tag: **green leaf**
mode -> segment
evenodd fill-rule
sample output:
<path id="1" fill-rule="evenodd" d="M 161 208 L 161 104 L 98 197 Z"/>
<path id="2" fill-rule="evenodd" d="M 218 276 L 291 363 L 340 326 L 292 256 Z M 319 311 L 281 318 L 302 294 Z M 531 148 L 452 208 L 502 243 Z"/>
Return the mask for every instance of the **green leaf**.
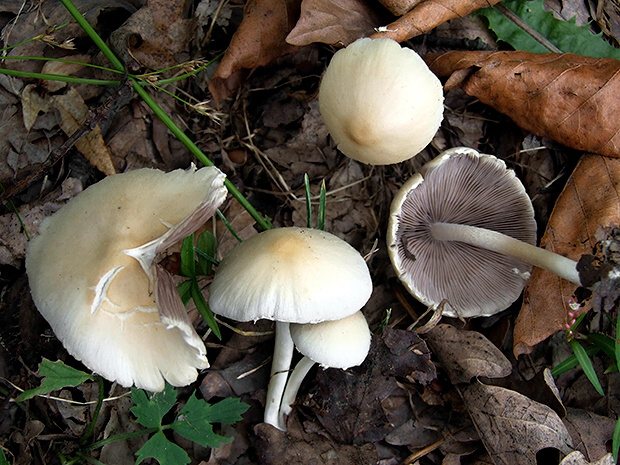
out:
<path id="1" fill-rule="evenodd" d="M 177 393 L 174 387 L 166 384 L 164 391 L 152 394 L 149 399 L 145 390 L 132 388 L 132 399 L 135 405 L 130 410 L 136 417 L 138 422 L 142 425 L 149 428 L 160 427 L 162 419 L 171 409 L 175 403 L 177 398 Z"/>
<path id="2" fill-rule="evenodd" d="M 620 447 L 620 417 L 616 422 L 613 434 L 612 445 L 612 454 L 614 462 L 614 463 L 618 463 L 618 455 Z"/>
<path id="3" fill-rule="evenodd" d="M 543 0 L 504 0 L 502 4 L 514 13 L 533 29 L 562 51 L 582 55 L 602 58 L 607 57 L 620 59 L 620 50 L 615 48 L 603 40 L 602 34 L 595 35 L 590 32 L 589 25 L 577 26 L 574 18 L 567 21 L 556 19 L 551 12 L 545 10 L 543 6 Z M 474 15 L 481 15 L 487 18 L 490 28 L 497 36 L 498 40 L 506 42 L 516 49 L 537 53 L 545 53 L 550 51 L 504 15 L 495 7 L 479 9 Z"/>
<path id="4" fill-rule="evenodd" d="M 202 275 L 209 275 L 213 273 L 212 266 L 218 262 L 213 257 L 215 256 L 216 242 L 215 236 L 209 231 L 205 231 L 198 236 L 196 247 L 198 262 L 198 273 Z"/>
<path id="5" fill-rule="evenodd" d="M 325 230 L 326 206 L 326 189 L 325 180 L 323 180 L 321 184 L 319 199 L 318 222 L 317 229 L 321 230 Z"/>
<path id="6" fill-rule="evenodd" d="M 0 465 L 10 465 L 8 460 L 5 455 L 1 447 L 0 449 Z"/>
<path id="7" fill-rule="evenodd" d="M 599 333 L 592 333 L 587 335 L 586 339 L 600 349 L 613 360 L 616 361 L 616 355 L 615 351 L 616 347 L 615 340 L 609 336 Z"/>
<path id="8" fill-rule="evenodd" d="M 576 367 L 579 363 L 575 355 L 572 355 L 566 359 L 558 364 L 551 372 L 552 376 L 556 377 Z M 587 355 L 590 357 L 594 355 L 599 352 L 600 348 L 593 345 L 589 346 L 585 349 Z"/>
<path id="9" fill-rule="evenodd" d="M 190 458 L 184 449 L 168 440 L 162 431 L 159 431 L 150 438 L 136 454 L 137 456 L 137 460 L 136 465 L 140 464 L 145 458 L 153 458 L 158 461 L 160 465 L 185 465 L 191 462 Z"/>
<path id="10" fill-rule="evenodd" d="M 231 424 L 242 419 L 241 415 L 250 407 L 236 398 L 227 398 L 215 404 L 211 405 L 203 400 L 198 399 L 194 392 L 180 412 L 177 421 L 171 425 L 174 430 L 185 438 L 200 444 L 204 447 L 218 447 L 223 443 L 231 442 L 233 438 L 224 437 L 213 432 L 212 423 L 220 423 Z"/>
<path id="11" fill-rule="evenodd" d="M 17 399 L 19 402 L 27 400 L 35 396 L 48 394 L 49 392 L 61 389 L 69 386 L 74 387 L 94 377 L 86 373 L 68 366 L 61 361 L 52 362 L 48 359 L 44 359 L 39 366 L 39 376 L 43 377 L 40 387 L 25 391 Z"/>
<path id="12" fill-rule="evenodd" d="M 184 306 L 188 306 L 187 305 L 191 298 L 191 286 L 193 281 L 194 280 L 190 279 L 183 282 L 178 286 L 178 290 L 182 301 Z"/>
<path id="13" fill-rule="evenodd" d="M 208 325 L 213 331 L 216 336 L 221 340 L 221 333 L 218 325 L 212 312 L 201 291 L 197 281 L 193 279 L 190 291 L 196 307 Z"/>
<path id="14" fill-rule="evenodd" d="M 181 272 L 183 276 L 191 278 L 195 277 L 196 275 L 195 257 L 194 250 L 194 234 L 192 234 L 183 239 L 182 245 L 180 253 L 181 261 Z"/>
<path id="15" fill-rule="evenodd" d="M 306 203 L 307 217 L 307 228 L 312 228 L 312 212 L 311 199 L 310 182 L 307 173 L 305 173 L 304 176 L 305 199 Z"/>
<path id="16" fill-rule="evenodd" d="M 570 342 L 571 347 L 575 355 L 585 374 L 592 384 L 598 393 L 602 396 L 604 396 L 604 393 L 591 361 L 587 354 L 587 353 L 583 346 L 576 340 L 572 339 Z"/>

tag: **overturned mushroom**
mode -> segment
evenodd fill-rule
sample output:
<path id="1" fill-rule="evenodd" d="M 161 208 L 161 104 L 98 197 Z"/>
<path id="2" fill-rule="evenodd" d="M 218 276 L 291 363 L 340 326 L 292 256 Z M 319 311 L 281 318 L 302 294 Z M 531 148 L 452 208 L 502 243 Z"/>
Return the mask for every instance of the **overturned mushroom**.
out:
<path id="1" fill-rule="evenodd" d="M 175 386 L 187 385 L 197 378 L 197 370 L 208 366 L 204 344 L 192 326 L 171 276 L 154 262 L 157 255 L 202 225 L 225 199 L 224 176 L 217 168 L 192 169 L 187 171 L 178 170 L 168 173 L 153 169 L 142 169 L 108 177 L 86 189 L 41 225 L 38 236 L 30 242 L 26 257 L 26 268 L 34 302 L 68 352 L 103 377 L 127 387 L 132 385 L 152 391 L 161 391 L 164 387 L 164 380 Z"/>
<path id="2" fill-rule="evenodd" d="M 362 38 L 335 53 L 321 81 L 319 93 L 320 112 L 340 151 L 350 158 L 373 165 L 383 165 L 401 162 L 418 154 L 432 139 L 439 128 L 443 117 L 443 92 L 441 83 L 415 51 L 402 47 L 393 39 L 376 39 Z"/>
<path id="3" fill-rule="evenodd" d="M 290 330 L 292 339 L 298 349 L 304 356 L 297 364 L 291 374 L 284 392 L 280 409 L 280 427 L 285 430 L 285 419 L 292 410 L 291 406 L 294 402 L 302 382 L 316 362 L 323 368 L 338 368 L 343 370 L 362 364 L 370 349 L 371 335 L 367 322 L 360 310 L 352 315 L 340 320 L 328 321 L 316 324 L 291 324 Z"/>
<path id="4" fill-rule="evenodd" d="M 264 416 L 266 423 L 279 427 L 278 414 L 294 348 L 289 329 L 289 323 L 316 323 L 344 318 L 356 312 L 366 303 L 372 291 L 372 284 L 368 268 L 362 256 L 346 242 L 336 236 L 320 230 L 291 227 L 265 231 L 245 241 L 228 253 L 221 261 L 209 290 L 209 304 L 214 313 L 239 321 L 255 321 L 259 319 L 268 319 L 276 321 L 275 346 Z"/>
<path id="5" fill-rule="evenodd" d="M 423 167 L 421 171 L 404 184 L 393 200 L 388 230 L 388 241 L 390 258 L 401 280 L 413 295 L 425 304 L 435 306 L 445 298 L 461 317 L 488 316 L 507 308 L 520 294 L 528 276 L 531 265 L 540 266 L 580 285 L 574 261 L 535 246 L 536 226 L 531 202 L 524 188 L 512 170 L 507 169 L 504 162 L 490 155 L 482 155 L 473 149 L 458 148 L 447 151 Z M 449 309 L 447 314 L 455 316 Z"/>

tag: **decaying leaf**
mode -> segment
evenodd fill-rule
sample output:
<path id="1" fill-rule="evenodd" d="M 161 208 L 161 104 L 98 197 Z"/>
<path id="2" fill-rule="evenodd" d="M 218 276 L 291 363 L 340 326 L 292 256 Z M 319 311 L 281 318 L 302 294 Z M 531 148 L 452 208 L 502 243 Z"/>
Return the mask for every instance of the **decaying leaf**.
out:
<path id="1" fill-rule="evenodd" d="M 445 85 L 447 89 L 460 88 L 513 119 L 519 126 L 537 135 L 550 138 L 570 147 L 612 157 L 620 157 L 620 123 L 616 117 L 620 112 L 620 61 L 612 59 L 600 59 L 568 54 L 537 54 L 525 52 L 467 52 L 454 51 L 441 54 L 429 54 L 425 58 L 431 70 L 439 76 L 449 77 Z"/>
<path id="2" fill-rule="evenodd" d="M 620 224 L 620 160 L 589 154 L 582 157 L 555 205 L 541 243 L 545 247 L 575 260 L 585 253 L 591 253 L 597 241 L 596 234 L 599 226 L 607 226 L 613 223 Z M 573 295 L 576 286 L 559 278 L 551 273 L 535 267 L 524 291 L 523 305 L 515 323 L 513 348 L 515 356 L 530 353 L 534 346 L 552 334 L 565 328 L 569 307 L 569 300 Z"/>
<path id="3" fill-rule="evenodd" d="M 555 412 L 545 405 L 533 401 L 517 392 L 500 387 L 486 385 L 478 381 L 461 390 L 465 404 L 487 450 L 497 465 L 530 465 L 536 462 L 536 453 L 543 448 L 555 448 L 566 454 L 571 452 L 571 439 L 565 426 Z"/>
<path id="4" fill-rule="evenodd" d="M 122 54 L 121 58 L 128 63 L 134 62 L 137 67 L 145 67 L 151 70 L 157 70 L 176 65 L 188 59 L 188 45 L 192 31 L 192 20 L 184 18 L 185 0 L 148 0 L 147 4 L 137 11 L 120 27 L 111 34 L 110 41 L 115 51 Z"/>
<path id="5" fill-rule="evenodd" d="M 567 416 L 564 422 L 572 438 L 575 450 L 583 454 L 584 458 L 591 461 L 599 460 L 608 454 L 606 444 L 612 438 L 615 424 L 615 421 L 611 418 L 595 414 L 584 410 L 569 408 L 567 411 Z"/>
<path id="6" fill-rule="evenodd" d="M 53 97 L 54 106 L 60 111 L 61 117 L 60 128 L 69 136 L 79 129 L 88 116 L 88 107 L 79 94 L 74 88 L 70 88 L 66 93 L 59 95 Z M 107 175 L 115 174 L 116 172 L 108 150 L 102 137 L 99 124 L 94 129 L 81 138 L 75 145 L 78 150 L 87 158 L 89 162 L 103 173 Z"/>
<path id="7" fill-rule="evenodd" d="M 265 423 L 260 423 L 255 427 L 254 431 L 258 439 L 257 450 L 261 465 L 306 465 L 311 463 L 318 465 L 373 465 L 377 463 L 377 453 L 373 444 L 358 446 L 339 444 L 320 434 L 306 433 L 299 424 L 289 426 L 289 432 L 281 431 Z"/>
<path id="8" fill-rule="evenodd" d="M 566 456 L 560 463 L 560 465 L 614 465 L 614 461 L 611 453 L 607 454 L 600 459 L 595 462 L 591 462 L 587 461 L 583 454 L 579 451 L 575 451 Z"/>
<path id="9" fill-rule="evenodd" d="M 303 0 L 301 4 L 301 15 L 294 28 L 286 38 L 286 42 L 293 45 L 302 46 L 317 42 L 340 45 L 345 46 L 359 38 L 370 35 L 376 26 L 381 23 L 379 15 L 371 7 L 371 3 L 360 0 Z"/>
<path id="10" fill-rule="evenodd" d="M 511 363 L 496 346 L 480 333 L 474 331 L 460 330 L 449 324 L 440 324 L 424 335 L 439 359 L 453 384 L 464 383 L 469 383 L 473 377 L 501 378 L 509 375 L 512 370 Z"/>
<path id="11" fill-rule="evenodd" d="M 371 36 L 373 38 L 391 38 L 399 42 L 402 42 L 416 36 L 427 33 L 439 25 L 451 19 L 466 16 L 480 8 L 492 6 L 500 1 L 498 0 L 473 0 L 469 1 L 457 0 L 424 0 L 416 5 L 406 13 Z"/>
<path id="12" fill-rule="evenodd" d="M 274 59 L 293 51 L 295 47 L 287 43 L 285 39 L 294 26 L 299 16 L 300 0 L 249 0 L 245 6 L 243 20 L 231 40 L 228 48 L 209 83 L 209 89 L 216 104 L 219 108 L 220 102 L 231 95 L 241 83 L 241 73 L 245 71 L 269 64 Z"/>
<path id="13" fill-rule="evenodd" d="M 351 444 L 380 441 L 395 427 L 386 417 L 385 409 L 391 410 L 387 404 L 394 403 L 394 398 L 401 397 L 407 399 L 407 393 L 397 379 L 408 379 L 426 384 L 436 377 L 435 367 L 430 360 L 430 353 L 424 342 L 415 332 L 392 329 L 386 326 L 383 330 L 383 337 L 374 337 L 370 352 L 363 364 L 345 371 L 336 369 L 318 370 L 316 377 L 316 385 L 306 403 L 314 412 L 323 426 L 337 442 Z"/>

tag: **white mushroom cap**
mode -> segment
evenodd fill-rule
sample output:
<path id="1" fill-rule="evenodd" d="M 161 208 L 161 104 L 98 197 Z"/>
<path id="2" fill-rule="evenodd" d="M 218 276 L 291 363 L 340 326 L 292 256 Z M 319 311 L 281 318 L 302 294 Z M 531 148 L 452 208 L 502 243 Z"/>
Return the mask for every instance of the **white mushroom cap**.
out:
<path id="1" fill-rule="evenodd" d="M 439 128 L 443 117 L 443 92 L 441 83 L 415 51 L 401 47 L 395 40 L 384 38 L 374 39 L 362 38 L 335 53 L 321 81 L 319 93 L 320 111 L 326 124 L 340 151 L 350 158 L 373 165 L 383 165 L 401 162 L 418 154 L 432 139 Z"/>
<path id="2" fill-rule="evenodd" d="M 456 148 L 447 151 L 426 165 L 403 185 L 393 200 L 387 234 L 388 252 L 400 280 L 416 298 L 427 305 L 437 306 L 444 298 L 463 317 L 492 315 L 506 308 L 518 298 L 529 275 L 531 265 L 512 257 L 461 242 L 436 240 L 432 235 L 430 224 L 445 223 L 468 225 L 499 232 L 529 244 L 536 244 L 536 226 L 532 205 L 523 186 L 512 171 L 507 169 L 505 163 L 490 155 L 482 155 L 473 149 Z M 450 316 L 456 316 L 453 310 L 443 310 Z"/>
<path id="3" fill-rule="evenodd" d="M 209 291 L 209 304 L 214 313 L 239 321 L 254 321 L 262 318 L 285 322 L 312 323 L 343 318 L 357 312 L 366 302 L 372 293 L 372 282 L 368 268 L 362 256 L 349 244 L 336 236 L 321 230 L 291 227 L 268 230 L 252 237 L 231 250 L 220 263 Z"/>
<path id="4" fill-rule="evenodd" d="M 347 369 L 361 364 L 367 356 L 370 347 L 371 335 L 367 322 L 361 311 L 359 311 L 343 319 L 313 324 L 290 324 L 291 336 L 298 350 L 309 359 L 325 368 L 334 368 Z"/>
<path id="5" fill-rule="evenodd" d="M 142 169 L 108 177 L 85 190 L 42 224 L 38 235 L 30 242 L 26 258 L 26 266 L 34 302 L 70 354 L 104 377 L 127 387 L 132 385 L 152 391 L 164 389 L 164 379 L 174 386 L 188 385 L 197 378 L 197 370 L 208 366 L 204 344 L 192 326 L 171 278 L 165 271 L 154 266 L 155 255 L 194 231 L 212 214 L 225 198 L 224 175 L 214 167 L 188 171 L 177 170 L 167 174 L 155 169 Z"/>

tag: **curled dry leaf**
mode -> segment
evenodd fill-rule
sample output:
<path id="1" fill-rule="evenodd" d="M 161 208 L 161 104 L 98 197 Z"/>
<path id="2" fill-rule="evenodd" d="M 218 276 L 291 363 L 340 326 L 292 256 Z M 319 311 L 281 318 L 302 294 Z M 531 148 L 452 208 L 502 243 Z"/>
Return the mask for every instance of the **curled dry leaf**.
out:
<path id="1" fill-rule="evenodd" d="M 244 70 L 252 70 L 260 66 L 265 66 L 275 59 L 295 50 L 294 46 L 286 43 L 285 39 L 294 26 L 299 16 L 300 0 L 249 0 L 245 6 L 243 20 L 231 40 L 228 48 L 209 83 L 209 89 L 218 108 L 221 101 L 233 94 L 241 83 Z"/>
<path id="2" fill-rule="evenodd" d="M 469 383 L 472 378 L 480 376 L 491 378 L 501 378 L 509 375 L 512 370 L 511 363 L 496 346 L 480 333 L 474 331 L 460 330 L 453 326 L 446 324 L 440 324 L 424 335 L 445 369 L 452 383 Z"/>
<path id="3" fill-rule="evenodd" d="M 492 6 L 500 1 L 498 0 L 426 0 L 417 4 L 406 13 L 371 36 L 373 38 L 391 38 L 399 42 L 404 41 L 416 36 L 427 33 L 439 25 L 451 19 L 455 18 L 464 17 L 480 8 Z"/>
<path id="4" fill-rule="evenodd" d="M 584 410 L 569 408 L 567 411 L 567 416 L 564 422 L 572 438 L 575 450 L 581 452 L 588 460 L 592 461 L 600 459 L 607 455 L 607 449 L 606 444 L 613 436 L 615 422 L 612 418 L 600 415 Z"/>
<path id="5" fill-rule="evenodd" d="M 439 76 L 450 76 L 444 86 L 448 89 L 458 87 L 513 119 L 519 126 L 537 135 L 550 138 L 570 147 L 612 157 L 620 157 L 620 122 L 616 117 L 620 112 L 620 60 L 601 59 L 568 54 L 535 54 L 521 51 L 509 52 L 463 52 L 455 51 L 442 54 L 429 54 L 425 58 L 431 70 Z"/>
<path id="6" fill-rule="evenodd" d="M 584 455 L 580 451 L 575 451 L 566 456 L 560 463 L 560 465 L 614 465 L 614 461 L 611 453 L 607 454 L 599 460 L 595 462 L 591 462 L 587 461 Z"/>
<path id="7" fill-rule="evenodd" d="M 620 160 L 589 154 L 582 157 L 556 203 L 541 242 L 542 246 L 575 260 L 585 253 L 591 253 L 597 241 L 596 234 L 600 225 L 607 226 L 612 223 L 620 224 Z M 534 346 L 552 334 L 565 328 L 569 307 L 569 301 L 575 290 L 575 285 L 559 278 L 554 274 L 535 267 L 524 291 L 523 305 L 515 323 L 513 352 L 516 356 L 531 353 Z"/>
<path id="8" fill-rule="evenodd" d="M 571 452 L 571 438 L 566 428 L 556 413 L 547 406 L 534 401 L 514 391 L 500 387 L 484 385 L 478 381 L 461 390 L 465 404 L 485 446 L 494 463 L 498 465 L 528 465 L 537 462 L 535 453 L 544 448 L 555 448 L 566 454 Z"/>
<path id="9" fill-rule="evenodd" d="M 362 0 L 303 0 L 301 4 L 301 17 L 286 39 L 289 44 L 303 46 L 315 42 L 320 42 L 330 44 L 339 44 L 345 46 L 359 38 L 369 35 L 373 32 L 376 25 L 381 23 L 380 16 L 371 8 L 370 3 Z"/>

